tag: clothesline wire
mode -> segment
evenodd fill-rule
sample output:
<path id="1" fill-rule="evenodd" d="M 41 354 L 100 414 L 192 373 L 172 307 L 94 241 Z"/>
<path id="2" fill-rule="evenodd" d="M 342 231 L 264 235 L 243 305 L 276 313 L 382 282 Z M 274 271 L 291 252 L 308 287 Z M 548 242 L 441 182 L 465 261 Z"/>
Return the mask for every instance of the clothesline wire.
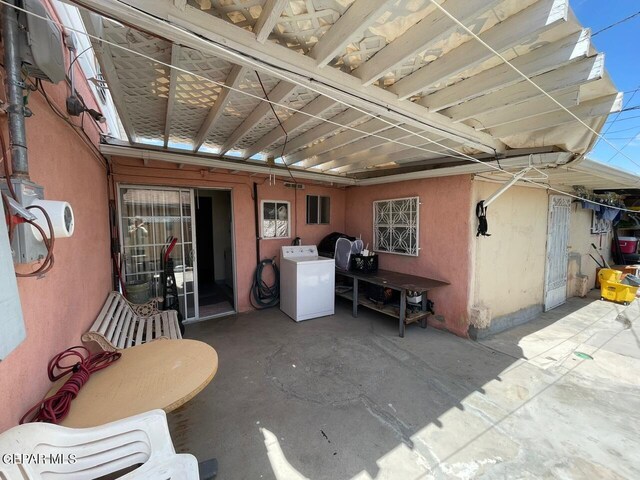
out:
<path id="1" fill-rule="evenodd" d="M 166 63 L 145 54 L 90 34 L 84 31 L 67 26 L 50 18 L 39 15 L 12 4 L 8 3 L 4 0 L 0 0 L 0 4 L 5 5 L 54 24 L 60 27 L 114 47 L 171 69 L 175 69 L 181 72 L 234 91 L 244 94 L 262 101 L 336 125 L 340 127 L 356 131 L 367 135 L 381 138 L 386 141 L 433 153 L 443 154 L 421 147 L 407 144 L 356 129 L 303 111 L 226 85 L 189 70 Z M 384 119 L 372 113 L 353 106 L 342 100 L 337 99 L 290 78 L 292 82 L 314 91 L 346 106 L 362 112 L 362 113 L 387 123 L 393 127 L 399 128 L 408 132 L 410 136 L 417 136 L 454 152 L 458 155 L 451 157 L 466 159 L 485 166 L 498 172 L 515 177 L 516 173 L 511 172 L 499 167 L 483 161 L 435 141 Z M 599 135 L 542 89 L 533 82 L 472 32 L 438 4 L 430 0 L 456 23 L 460 25 L 507 64 L 531 83 L 544 94 L 550 98 L 590 130 Z M 613 206 L 587 199 L 523 177 L 520 181 L 543 187 L 550 191 L 591 203 L 632 213 L 637 213 L 637 211 Z M 240 55 L 212 42 L 212 45 L 235 55 Z M 173 28 L 179 29 L 175 25 L 168 23 Z M 147 14 L 150 17 L 159 21 L 161 20 Z M 191 32 L 186 32 L 194 36 Z"/>
<path id="2" fill-rule="evenodd" d="M 626 132 L 632 130 L 636 130 L 639 128 L 636 126 L 628 128 L 612 131 L 613 132 L 609 132 L 609 134 L 614 134 Z"/>
<path id="3" fill-rule="evenodd" d="M 487 44 L 472 31 L 434 0 L 430 0 L 435 6 L 443 12 L 452 20 L 463 28 L 473 37 L 543 94 L 595 135 L 609 144 L 614 150 L 618 151 L 617 147 L 588 125 L 529 78 L 503 56 Z M 268 64 L 262 60 L 249 56 L 245 53 L 236 51 L 227 45 L 222 45 L 208 38 L 210 46 L 242 59 L 271 73 L 278 75 L 277 69 L 292 75 L 300 76 L 294 72 Z M 134 10 L 137 14 L 145 16 L 159 23 L 163 23 L 171 28 L 201 40 L 201 38 L 193 33 L 172 23 L 153 15 L 141 9 L 133 7 L 121 1 L 117 0 L 124 8 Z M 370 112 L 356 107 L 312 87 L 290 78 L 290 81 L 348 106 L 367 115 L 376 116 Z M 434 143 L 458 154 L 466 155 L 450 147 L 441 144 L 401 126 L 380 118 L 380 120 L 407 132 L 412 136 L 417 136 L 426 140 L 430 143 Z M 631 162 L 640 167 L 632 158 L 621 152 L 620 153 Z M 319 79 L 310 78 L 318 83 L 323 83 Z M 353 96 L 353 92 L 346 92 Z"/>
<path id="4" fill-rule="evenodd" d="M 465 25 L 435 0 L 430 0 L 435 7 L 441 11 L 455 23 L 461 27 L 476 40 L 500 59 L 508 66 L 522 77 L 527 82 L 539 91 L 576 120 L 588 130 L 608 144 L 615 150 L 637 166 L 640 167 L 640 163 L 638 163 L 630 157 L 623 153 L 617 147 L 598 132 L 588 125 L 566 107 L 547 92 L 508 60 L 500 53 L 483 40 L 472 30 Z"/>
<path id="5" fill-rule="evenodd" d="M 633 119 L 640 118 L 640 115 L 633 115 L 635 116 L 626 117 L 619 120 L 618 121 L 620 122 L 629 120 Z M 607 123 L 611 120 L 609 120 L 605 123 Z"/>
<path id="6" fill-rule="evenodd" d="M 525 177 L 521 179 L 521 180 L 547 190 L 560 194 L 565 195 L 578 200 L 603 207 L 615 209 L 624 212 L 636 214 L 640 214 L 640 211 L 611 205 L 586 198 L 564 191 L 555 188 L 548 184 L 545 184 L 531 180 L 530 180 Z M 513 176 L 516 175 L 506 171 L 502 173 L 507 173 Z"/>
<path id="7" fill-rule="evenodd" d="M 195 77 L 218 86 L 291 111 L 343 128 L 357 132 L 370 137 L 379 138 L 389 142 L 430 153 L 442 155 L 443 151 L 437 151 L 391 139 L 376 133 L 372 133 L 315 115 L 285 104 L 269 100 L 269 99 L 223 83 L 184 68 L 173 65 L 132 49 L 63 24 L 47 17 L 41 16 L 17 6 L 8 3 L 4 0 L 0 0 L 0 4 L 9 6 L 17 10 L 41 19 L 99 42 L 138 56 L 154 63 Z M 304 84 L 290 77 L 289 81 L 344 105 L 382 122 L 387 124 L 392 128 L 397 128 L 408 133 L 407 137 L 416 136 L 423 139 L 428 143 L 432 143 L 452 152 L 451 157 L 483 163 L 473 157 L 441 143 L 402 126 L 402 123 L 394 123 L 378 115 L 345 102 Z M 233 51 L 222 49 L 237 56 L 241 56 Z M 211 46 L 222 48 L 212 41 Z M 260 66 L 257 62 L 247 59 L 254 64 Z M 173 28 L 177 28 L 174 24 L 169 24 Z M 149 16 L 157 21 L 157 17 Z"/>

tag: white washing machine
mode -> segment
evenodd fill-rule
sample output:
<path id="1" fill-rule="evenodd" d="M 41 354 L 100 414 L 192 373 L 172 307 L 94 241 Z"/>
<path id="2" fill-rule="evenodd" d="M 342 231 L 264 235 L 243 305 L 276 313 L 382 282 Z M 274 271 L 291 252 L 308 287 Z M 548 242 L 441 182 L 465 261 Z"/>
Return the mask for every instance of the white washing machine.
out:
<path id="1" fill-rule="evenodd" d="M 334 314 L 334 306 L 335 264 L 334 259 L 319 256 L 316 245 L 309 246 L 283 246 L 281 251 L 280 274 L 280 309 L 297 322 L 301 321 Z"/>

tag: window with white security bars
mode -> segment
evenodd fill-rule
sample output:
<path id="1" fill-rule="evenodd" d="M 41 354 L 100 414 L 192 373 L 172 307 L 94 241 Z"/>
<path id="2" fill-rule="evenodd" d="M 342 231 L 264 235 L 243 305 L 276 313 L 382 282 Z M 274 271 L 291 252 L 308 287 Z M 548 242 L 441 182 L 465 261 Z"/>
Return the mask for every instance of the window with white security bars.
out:
<path id="1" fill-rule="evenodd" d="M 419 256 L 419 197 L 373 201 L 373 228 L 374 250 L 380 252 L 391 253 L 412 256 Z"/>

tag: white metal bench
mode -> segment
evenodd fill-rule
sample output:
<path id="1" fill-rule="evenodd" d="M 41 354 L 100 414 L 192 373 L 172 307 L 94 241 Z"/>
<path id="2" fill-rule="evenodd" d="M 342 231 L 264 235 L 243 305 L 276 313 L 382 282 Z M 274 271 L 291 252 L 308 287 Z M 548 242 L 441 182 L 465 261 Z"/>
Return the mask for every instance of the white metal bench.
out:
<path id="1" fill-rule="evenodd" d="M 99 315 L 89 331 L 82 335 L 82 342 L 96 342 L 103 350 L 110 351 L 131 347 L 163 337 L 171 339 L 178 339 L 182 338 L 176 310 L 159 311 L 157 307 L 157 298 L 143 304 L 132 304 L 119 293 L 114 291 L 109 294 Z"/>

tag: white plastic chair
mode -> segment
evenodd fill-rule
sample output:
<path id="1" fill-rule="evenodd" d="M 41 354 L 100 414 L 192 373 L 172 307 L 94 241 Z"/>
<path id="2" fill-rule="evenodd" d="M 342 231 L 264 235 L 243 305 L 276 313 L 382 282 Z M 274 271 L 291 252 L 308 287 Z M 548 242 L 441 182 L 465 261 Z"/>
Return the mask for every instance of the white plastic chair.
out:
<path id="1" fill-rule="evenodd" d="M 168 429 L 165 411 L 154 410 L 97 427 L 75 429 L 44 423 L 29 423 L 12 428 L 0 435 L 0 451 L 3 456 L 0 465 L 0 480 L 68 479 L 75 480 L 93 479 L 142 464 L 136 469 L 117 478 L 130 480 L 135 479 L 158 479 L 199 480 L 198 463 L 195 457 L 189 454 L 176 454 Z M 15 462 L 21 456 L 22 464 Z"/>

